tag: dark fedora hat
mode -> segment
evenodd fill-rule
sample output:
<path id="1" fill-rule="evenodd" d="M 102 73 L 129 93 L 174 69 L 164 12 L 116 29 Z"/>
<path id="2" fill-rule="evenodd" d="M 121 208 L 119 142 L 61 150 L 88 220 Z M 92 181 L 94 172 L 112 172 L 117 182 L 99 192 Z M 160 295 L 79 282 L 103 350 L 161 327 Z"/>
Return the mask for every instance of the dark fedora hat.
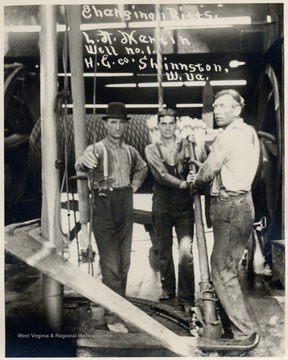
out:
<path id="1" fill-rule="evenodd" d="M 102 117 L 103 120 L 107 120 L 109 118 L 114 118 L 128 120 L 131 118 L 129 117 L 127 117 L 127 110 L 124 103 L 118 102 L 112 102 L 110 103 L 109 103 L 107 108 L 106 111 L 106 115 Z"/>

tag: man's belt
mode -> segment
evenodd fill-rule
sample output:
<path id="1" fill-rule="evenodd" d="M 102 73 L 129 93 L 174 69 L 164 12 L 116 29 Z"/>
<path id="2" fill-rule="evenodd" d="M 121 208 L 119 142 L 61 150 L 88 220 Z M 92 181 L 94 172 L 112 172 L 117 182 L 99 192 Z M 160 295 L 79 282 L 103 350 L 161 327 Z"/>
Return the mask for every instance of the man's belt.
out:
<path id="1" fill-rule="evenodd" d="M 110 187 L 106 189 L 106 188 L 103 190 L 108 191 L 121 191 L 129 189 L 131 189 L 131 185 L 127 185 L 129 186 L 117 187 Z M 94 192 L 98 192 L 104 189 L 101 187 L 97 188 L 94 188 L 93 192 L 94 190 Z"/>
<path id="2" fill-rule="evenodd" d="M 121 187 L 113 188 L 113 190 L 118 191 L 123 191 L 129 189 L 131 189 L 131 186 L 130 185 L 128 186 Z"/>
<path id="3" fill-rule="evenodd" d="M 246 196 L 250 191 L 242 192 L 240 193 L 232 192 L 222 189 L 220 189 L 220 191 L 217 197 L 221 201 L 226 201 L 230 199 L 237 198 L 242 196 Z"/>

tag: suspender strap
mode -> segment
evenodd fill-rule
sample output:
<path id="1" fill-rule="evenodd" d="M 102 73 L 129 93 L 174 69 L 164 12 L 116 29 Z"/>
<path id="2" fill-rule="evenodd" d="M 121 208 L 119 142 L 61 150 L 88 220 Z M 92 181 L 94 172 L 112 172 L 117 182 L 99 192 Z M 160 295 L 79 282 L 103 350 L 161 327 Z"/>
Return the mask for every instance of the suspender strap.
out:
<path id="1" fill-rule="evenodd" d="M 108 178 L 108 155 L 106 146 L 105 146 L 103 142 L 103 170 L 104 180 L 107 180 Z"/>
<path id="2" fill-rule="evenodd" d="M 158 142 L 155 143 L 155 144 L 158 151 L 160 155 L 160 159 L 161 159 L 163 163 L 164 161 L 162 151 L 160 146 Z"/>

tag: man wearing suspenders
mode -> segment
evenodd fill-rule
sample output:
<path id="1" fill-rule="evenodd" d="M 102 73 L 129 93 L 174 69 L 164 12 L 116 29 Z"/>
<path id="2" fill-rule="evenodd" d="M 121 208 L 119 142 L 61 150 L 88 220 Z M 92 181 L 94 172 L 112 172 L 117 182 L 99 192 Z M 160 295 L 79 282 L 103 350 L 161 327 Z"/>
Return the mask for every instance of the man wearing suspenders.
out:
<path id="1" fill-rule="evenodd" d="M 193 200 L 189 190 L 189 185 L 186 179 L 187 171 L 185 172 L 184 161 L 186 157 L 186 149 L 185 142 L 186 140 L 176 137 L 175 133 L 176 127 L 176 114 L 174 110 L 168 108 L 158 112 L 158 124 L 161 137 L 159 142 L 148 145 L 145 150 L 146 157 L 155 181 L 153 192 L 152 217 L 156 232 L 158 241 L 158 253 L 162 288 L 161 301 L 172 299 L 176 296 L 176 282 L 173 257 L 173 227 L 175 227 L 179 248 L 178 285 L 178 305 L 180 309 L 189 312 L 195 301 L 194 294 L 194 266 L 192 250 L 194 220 L 193 207 Z"/>
<path id="2" fill-rule="evenodd" d="M 128 270 L 130 266 L 130 259 L 133 222 L 133 195 L 142 184 L 148 172 L 148 167 L 136 149 L 122 141 L 129 118 L 124 103 L 112 102 L 107 107 L 106 114 L 103 118 L 107 134 L 106 138 L 99 142 L 88 146 L 82 155 L 77 160 L 75 165 L 76 170 L 89 172 L 91 189 L 94 193 L 95 202 L 93 206 L 93 231 L 98 249 L 103 283 L 122 296 L 125 296 Z"/>

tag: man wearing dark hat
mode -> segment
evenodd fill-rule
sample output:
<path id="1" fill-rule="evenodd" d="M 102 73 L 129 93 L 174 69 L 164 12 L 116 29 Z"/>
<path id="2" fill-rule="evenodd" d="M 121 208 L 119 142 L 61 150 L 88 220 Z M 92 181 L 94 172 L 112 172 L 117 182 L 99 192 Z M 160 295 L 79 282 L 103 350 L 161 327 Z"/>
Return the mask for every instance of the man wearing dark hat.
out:
<path id="1" fill-rule="evenodd" d="M 87 147 L 82 156 L 78 158 L 75 165 L 76 170 L 89 172 L 91 190 L 94 194 L 95 202 L 93 209 L 93 230 L 99 253 L 102 278 L 103 283 L 122 296 L 125 296 L 127 276 L 130 265 L 130 258 L 133 222 L 133 195 L 142 184 L 148 172 L 148 167 L 136 149 L 122 141 L 129 118 L 124 104 L 119 102 L 112 102 L 107 107 L 106 114 L 103 118 L 107 134 L 106 138 Z"/>

